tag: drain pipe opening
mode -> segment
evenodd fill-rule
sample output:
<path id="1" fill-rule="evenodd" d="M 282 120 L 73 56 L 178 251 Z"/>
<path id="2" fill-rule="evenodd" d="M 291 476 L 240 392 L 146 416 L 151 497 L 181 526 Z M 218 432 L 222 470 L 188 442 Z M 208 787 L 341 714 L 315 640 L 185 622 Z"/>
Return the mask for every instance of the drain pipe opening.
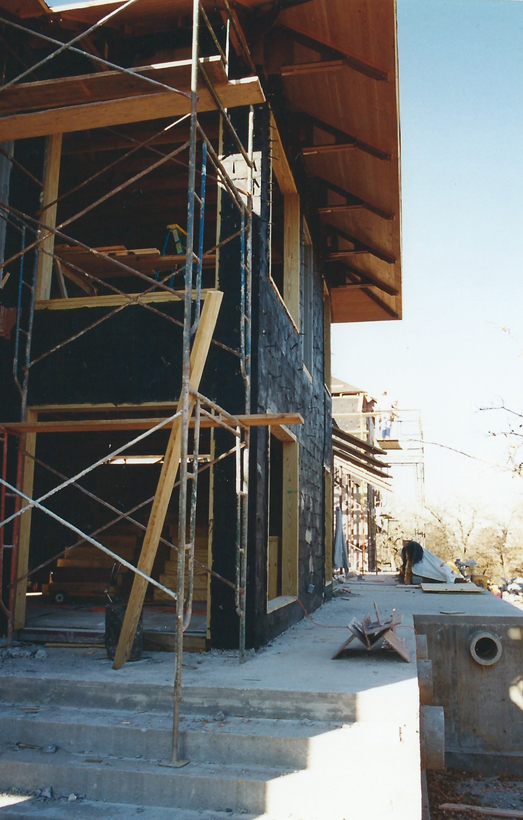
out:
<path id="1" fill-rule="evenodd" d="M 494 634 L 489 632 L 483 631 L 474 634 L 470 642 L 470 652 L 474 660 L 479 664 L 483 666 L 489 666 L 498 662 L 502 653 L 502 645 L 500 639 Z"/>

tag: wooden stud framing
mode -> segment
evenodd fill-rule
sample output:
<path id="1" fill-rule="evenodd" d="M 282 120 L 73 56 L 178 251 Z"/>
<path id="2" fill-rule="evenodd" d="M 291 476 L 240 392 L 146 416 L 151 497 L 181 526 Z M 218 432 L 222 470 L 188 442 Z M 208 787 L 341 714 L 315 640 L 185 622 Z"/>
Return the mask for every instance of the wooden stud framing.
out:
<path id="1" fill-rule="evenodd" d="M 281 192 L 284 196 L 288 194 L 297 194 L 298 192 L 292 171 L 284 149 L 280 134 L 272 110 L 270 116 L 270 122 L 271 140 L 273 144 L 272 155 L 272 163 L 274 172 Z"/>
<path id="2" fill-rule="evenodd" d="M 29 563 L 29 555 L 31 524 L 32 511 L 28 510 L 21 515 L 19 534 L 17 569 L 17 578 L 27 574 Z M 25 495 L 32 497 L 34 480 L 34 459 L 29 456 L 35 456 L 36 448 L 36 433 L 27 433 L 22 440 L 22 445 L 28 455 L 23 458 L 22 491 Z M 25 580 L 17 585 L 15 593 L 13 628 L 17 630 L 24 628 L 26 613 L 26 593 L 27 581 Z M 29 423 L 36 421 L 37 415 L 36 411 L 28 410 L 27 417 Z M 23 505 L 27 502 L 22 501 Z"/>
<path id="3" fill-rule="evenodd" d="M 299 547 L 299 446 L 297 442 L 284 442 L 283 447 L 283 509 L 282 544 L 282 595 L 298 595 Z"/>
<path id="4" fill-rule="evenodd" d="M 301 241 L 300 201 L 299 194 L 285 194 L 284 199 L 284 249 L 283 298 L 286 306 L 297 328 L 300 328 L 300 297 Z"/>
<path id="5" fill-rule="evenodd" d="M 40 220 L 51 228 L 56 228 L 57 201 L 59 181 L 62 141 L 62 133 L 55 133 L 48 137 L 47 141 L 43 193 L 43 205 Z M 40 245 L 41 252 L 39 253 L 36 286 L 36 300 L 45 300 L 50 298 L 53 266 L 53 256 L 55 237 L 53 233 L 46 235 L 44 230 L 44 237 Z"/>
<path id="6" fill-rule="evenodd" d="M 325 545 L 324 560 L 325 586 L 332 584 L 333 562 L 333 489 L 332 472 L 330 468 L 324 467 L 325 527 L 325 537 L 324 541 Z"/>
<path id="7" fill-rule="evenodd" d="M 267 599 L 270 601 L 278 597 L 278 558 L 280 546 L 280 536 L 269 536 L 268 543 L 267 568 Z"/>
<path id="8" fill-rule="evenodd" d="M 179 417 L 172 428 L 164 459 L 163 465 L 151 511 L 138 564 L 138 568 L 148 575 L 151 573 L 180 461 L 182 437 L 181 421 Z M 214 291 L 209 293 L 205 303 L 191 353 L 191 370 L 190 383 L 192 388 L 198 389 L 214 331 L 223 295 L 220 291 Z M 135 576 L 112 668 L 118 669 L 126 662 L 129 656 L 146 593 L 148 582 L 140 576 Z M 195 400 L 191 399 L 191 410 Z"/>

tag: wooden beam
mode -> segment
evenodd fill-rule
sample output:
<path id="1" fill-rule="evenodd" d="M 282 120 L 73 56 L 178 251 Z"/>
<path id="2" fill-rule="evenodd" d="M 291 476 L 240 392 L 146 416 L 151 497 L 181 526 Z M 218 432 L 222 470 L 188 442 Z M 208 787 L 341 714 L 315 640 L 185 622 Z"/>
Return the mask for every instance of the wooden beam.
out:
<path id="1" fill-rule="evenodd" d="M 297 328 L 300 328 L 300 297 L 301 265 L 301 221 L 300 198 L 297 193 L 284 195 L 284 256 L 283 279 L 283 297 L 287 308 Z"/>
<path id="2" fill-rule="evenodd" d="M 42 222 L 51 228 L 56 228 L 57 203 L 60 169 L 62 141 L 62 133 L 55 133 L 47 138 L 41 218 Z M 55 242 L 55 234 L 44 231 L 44 238 L 40 244 L 39 249 L 35 295 L 37 300 L 50 299 L 53 267 L 53 254 Z"/>
<path id="3" fill-rule="evenodd" d="M 296 442 L 297 440 L 296 436 L 294 433 L 287 429 L 286 425 L 278 424 L 280 425 L 270 425 L 270 433 L 276 437 L 279 441 L 284 442 Z"/>
<path id="4" fill-rule="evenodd" d="M 0 96 L 0 113 L 7 116 L 18 112 L 47 109 L 113 100 L 149 93 L 156 94 L 167 90 L 153 85 L 139 75 L 175 88 L 181 87 L 186 88 L 190 84 L 191 60 L 184 60 L 151 66 L 143 66 L 132 69 L 136 74 L 119 72 L 115 70 L 83 75 L 16 84 L 2 92 Z M 224 84 L 228 80 L 220 56 L 202 58 L 201 62 L 214 84 Z"/>
<path id="5" fill-rule="evenodd" d="M 361 280 L 358 284 L 362 285 L 366 285 L 370 284 L 378 288 L 384 292 L 392 296 L 398 295 L 398 289 L 384 281 L 371 272 L 366 269 L 362 270 L 351 265 L 348 262 L 344 261 L 342 263 L 349 273 L 359 276 Z"/>
<path id="6" fill-rule="evenodd" d="M 353 143 L 355 147 L 364 152 L 381 160 L 391 161 L 391 153 L 364 141 L 352 134 L 320 119 L 304 112 L 299 112 L 296 116 L 305 123 L 335 137 L 337 144 L 349 143 Z"/>
<path id="7" fill-rule="evenodd" d="M 131 277 L 134 271 L 146 274 L 161 272 L 167 273 L 173 269 L 186 263 L 186 254 L 174 254 L 162 256 L 158 249 L 139 249 L 135 250 L 123 248 L 117 250 L 109 248 L 94 248 L 95 253 L 91 253 L 80 247 L 62 246 L 55 247 L 55 254 L 64 265 L 74 266 L 73 273 L 77 267 L 87 274 L 91 274 L 99 278 Z M 216 258 L 214 253 L 204 254 L 202 262 L 204 267 L 214 267 Z M 131 270 L 127 270 L 121 266 L 124 265 Z"/>
<path id="8" fill-rule="evenodd" d="M 29 557 L 32 509 L 29 509 L 21 515 L 20 522 L 17 562 L 17 577 L 23 577 L 29 570 Z M 35 456 L 36 448 L 36 433 L 27 433 L 22 440 L 22 445 L 27 454 L 23 459 L 22 485 L 21 489 L 24 494 L 32 498 L 33 494 L 35 460 L 31 456 Z M 26 612 L 26 603 L 27 581 L 25 580 L 17 584 L 15 591 L 13 627 L 15 631 L 25 627 Z M 31 410 L 27 411 L 27 420 L 29 424 L 34 423 L 38 416 L 37 412 Z M 21 505 L 25 505 L 24 500 Z"/>
<path id="9" fill-rule="evenodd" d="M 126 295 L 116 294 L 96 296 L 74 297 L 66 299 L 61 298 L 39 301 L 35 303 L 35 309 L 40 310 L 66 310 L 87 308 L 108 307 L 113 307 L 123 305 L 158 303 L 176 301 L 174 302 L 183 301 L 183 291 L 181 291 L 179 296 L 171 293 L 167 291 L 144 294 L 131 294 Z M 202 299 L 206 298 L 206 292 L 202 290 Z"/>
<path id="10" fill-rule="evenodd" d="M 307 74 L 340 70 L 344 69 L 344 62 L 341 60 L 324 60 L 305 63 L 299 63 L 282 66 L 280 68 L 280 72 L 283 77 L 296 76 Z"/>
<path id="11" fill-rule="evenodd" d="M 298 193 L 295 181 L 280 135 L 272 110 L 270 113 L 270 128 L 272 147 L 272 165 L 280 190 L 283 195 L 290 194 L 296 194 Z"/>
<path id="12" fill-rule="evenodd" d="M 282 534 L 282 595 L 298 595 L 299 554 L 299 445 L 295 442 L 283 443 L 283 500 L 282 511 L 283 515 Z"/>
<path id="13" fill-rule="evenodd" d="M 325 528 L 324 549 L 324 571 L 325 575 L 324 582 L 326 586 L 332 583 L 333 579 L 333 545 L 334 527 L 333 516 L 334 504 L 333 489 L 332 472 L 330 468 L 324 467 L 324 524 Z"/>
<path id="14" fill-rule="evenodd" d="M 322 40 L 317 37 L 289 26 L 280 24 L 278 27 L 283 30 L 296 42 L 327 57 L 340 60 L 342 64 L 373 79 L 380 81 L 388 81 L 389 75 L 386 70 L 346 51 L 342 51 L 331 44 Z"/>
<path id="15" fill-rule="evenodd" d="M 327 179 L 316 174 L 314 179 L 321 185 L 331 191 L 347 199 L 347 204 L 358 204 L 367 210 L 387 220 L 393 220 L 395 215 L 378 205 L 372 203 L 351 191 L 334 183 Z"/>
<path id="16" fill-rule="evenodd" d="M 330 214 L 345 213 L 353 211 L 364 210 L 365 206 L 360 203 L 355 204 L 348 204 L 334 205 L 318 208 L 317 212 L 321 215 Z"/>
<path id="17" fill-rule="evenodd" d="M 310 156 L 323 155 L 328 154 L 348 151 L 356 149 L 357 147 L 355 142 L 350 142 L 346 143 L 338 143 L 314 145 L 303 147 L 301 150 L 302 156 L 306 157 Z"/>
<path id="18" fill-rule="evenodd" d="M 363 291 L 366 295 L 369 298 L 378 305 L 378 306 L 392 317 L 399 320 L 399 315 L 397 311 L 396 311 L 382 299 L 376 294 L 368 288 L 364 288 Z"/>
<path id="19" fill-rule="evenodd" d="M 348 257 L 355 254 L 369 253 L 390 264 L 396 264 L 397 258 L 393 255 L 376 247 L 366 243 L 341 229 L 329 224 L 327 228 L 341 238 L 355 245 L 355 249 L 343 249 L 339 251 L 331 252 L 330 259 L 340 259 L 346 256 Z"/>
<path id="20" fill-rule="evenodd" d="M 148 523 L 138 564 L 138 568 L 147 575 L 151 574 L 180 462 L 182 439 L 181 419 L 178 417 L 172 427 L 157 488 Z M 212 339 L 223 295 L 220 291 L 214 291 L 209 293 L 203 309 L 191 352 L 191 367 L 190 384 L 193 389 L 198 390 Z M 113 664 L 113 669 L 118 669 L 128 660 L 149 582 L 140 576 L 135 575 L 131 592 Z M 190 397 L 190 409 L 194 408 L 194 397 Z M 183 602 L 178 602 L 178 606 L 183 606 Z"/>
<path id="21" fill-rule="evenodd" d="M 56 433 L 101 432 L 139 430 L 145 430 L 153 428 L 162 421 L 162 417 L 137 418 L 97 419 L 51 421 L 37 421 L 35 415 L 31 421 L 0 424 L 0 428 L 19 433 Z M 266 413 L 264 414 L 252 414 L 235 416 L 242 425 L 249 428 L 254 427 L 267 426 L 273 428 L 274 435 L 282 441 L 296 440 L 292 433 L 284 428 L 288 425 L 304 424 L 304 420 L 300 413 Z M 220 427 L 219 422 L 209 417 L 201 417 L 200 426 L 205 428 Z M 51 408 L 42 408 L 38 411 L 31 411 L 38 416 L 38 412 L 71 412 L 66 406 Z M 165 429 L 171 429 L 176 421 L 165 424 Z M 84 412 L 89 412 L 92 408 L 84 407 Z M 194 419 L 189 425 L 194 428 Z"/>
<path id="22" fill-rule="evenodd" d="M 190 112 L 190 99 L 173 91 L 168 91 L 106 101 L 22 114 L 16 114 L 0 119 L 0 142 L 12 139 L 18 139 L 85 130 L 129 123 L 183 115 Z M 258 77 L 249 77 L 216 85 L 214 90 L 225 108 L 263 103 L 265 99 Z M 198 110 L 203 111 L 216 110 L 216 103 L 207 88 L 200 88 Z M 180 89 L 188 93 L 188 88 Z"/>

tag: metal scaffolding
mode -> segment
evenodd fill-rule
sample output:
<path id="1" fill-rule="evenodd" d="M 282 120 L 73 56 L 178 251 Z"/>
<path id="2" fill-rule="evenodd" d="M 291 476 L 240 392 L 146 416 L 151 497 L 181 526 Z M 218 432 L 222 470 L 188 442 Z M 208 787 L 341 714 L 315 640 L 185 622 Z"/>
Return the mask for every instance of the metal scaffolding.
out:
<path id="1" fill-rule="evenodd" d="M 57 49 L 0 87 L 0 97 L 36 70 L 46 68 L 54 58 L 69 52 L 163 90 L 190 97 L 190 113 L 177 118 L 166 130 L 172 131 L 174 144 L 177 130 L 189 119 L 189 137 L 165 153 L 154 146 L 156 134 L 142 141 L 131 140 L 124 155 L 72 189 L 43 201 L 39 215 L 25 213 L 6 202 L 0 203 L 0 216 L 19 237 L 19 249 L 4 262 L 2 270 L 18 268 L 18 297 L 13 374 L 20 398 L 22 428 L 29 423 L 28 391 L 33 366 L 133 305 L 182 328 L 182 379 L 177 407 L 171 413 L 72 476 L 65 476 L 38 458 L 25 444 L 22 430 L 13 474 L 9 426 L 0 429 L 2 460 L 0 476 L 0 581 L 6 550 L 11 556 L 8 594 L 0 602 L 8 623 L 8 642 L 13 634 L 13 606 L 17 584 L 25 586 L 27 578 L 82 543 L 89 543 L 132 571 L 136 581 L 155 585 L 176 602 L 176 662 L 175 666 L 172 765 L 184 765 L 179 756 L 179 722 L 182 687 L 183 636 L 191 620 L 194 584 L 196 516 L 199 474 L 224 458 L 234 458 L 236 469 L 236 577 L 232 582 L 200 564 L 207 573 L 234 588 L 239 625 L 239 661 L 245 659 L 245 627 L 248 519 L 247 504 L 249 449 L 249 427 L 200 392 L 198 382 L 193 381 L 193 357 L 200 337 L 212 332 L 215 325 L 205 326 L 205 307 L 210 296 L 203 289 L 203 265 L 227 244 L 239 238 L 241 280 L 239 350 L 234 350 L 215 340 L 208 340 L 239 359 L 244 388 L 246 414 L 251 413 L 252 207 L 254 187 L 253 108 L 248 118 L 247 145 L 242 143 L 228 113 L 217 96 L 200 45 L 200 26 L 206 27 L 224 71 L 228 74 L 231 29 L 243 50 L 249 53 L 228 2 L 224 0 L 226 20 L 225 35 L 216 32 L 199 0 L 193 0 L 190 94 L 154 79 L 139 69 L 125 68 L 79 47 L 82 40 L 132 5 L 147 0 L 130 0 L 66 43 L 7 19 L 0 22 L 21 36 L 38 37 Z M 159 430 L 172 430 L 178 428 L 179 448 L 172 484 L 179 488 L 177 545 L 158 535 L 158 541 L 178 553 L 177 590 L 167 588 L 138 566 L 126 561 L 97 540 L 101 533 L 117 522 L 126 521 L 149 534 L 153 512 L 146 527 L 133 516 L 140 509 L 157 502 L 154 496 L 123 512 L 80 484 L 86 475 Z M 185 251 L 172 257 L 170 266 L 159 266 L 159 271 L 147 273 L 129 263 L 128 257 L 118 258 L 72 237 L 67 229 L 77 220 L 167 163 L 176 163 L 188 173 Z M 53 264 L 62 298 L 68 298 L 63 255 L 54 247 L 57 238 L 73 249 L 67 259 L 67 274 L 92 293 L 99 288 L 113 299 L 106 314 L 46 350 L 32 353 L 35 306 L 42 266 Z M 21 516 L 35 508 L 77 535 L 76 543 L 16 578 L 17 556 Z M 147 167 L 57 225 L 49 215 L 59 202 L 143 149 L 154 157 Z M 46 503 L 47 499 L 71 485 L 116 515 L 107 523 L 90 534 L 51 510 Z M 230 139 L 245 161 L 249 173 L 241 189 L 235 183 L 202 126 L 198 105 L 201 87 L 207 88 L 214 100 L 222 132 Z M 240 214 L 240 229 L 206 249 L 204 243 L 207 189 L 210 177 L 229 198 Z M 203 420 L 230 433 L 234 443 L 231 449 L 206 464 L 199 463 L 200 430 Z M 60 483 L 37 499 L 23 490 L 22 463 L 37 463 L 57 476 Z M 83 264 L 85 259 L 103 264 L 137 280 L 144 290 L 131 294 L 99 275 L 96 265 Z M 183 323 L 163 312 L 148 296 L 161 293 L 183 300 Z M 125 430 L 127 425 L 111 418 L 115 430 Z M 24 170 L 34 183 L 44 187 L 28 168 Z M 184 286 L 176 286 L 182 276 Z M 179 462 L 179 477 L 174 483 Z"/>

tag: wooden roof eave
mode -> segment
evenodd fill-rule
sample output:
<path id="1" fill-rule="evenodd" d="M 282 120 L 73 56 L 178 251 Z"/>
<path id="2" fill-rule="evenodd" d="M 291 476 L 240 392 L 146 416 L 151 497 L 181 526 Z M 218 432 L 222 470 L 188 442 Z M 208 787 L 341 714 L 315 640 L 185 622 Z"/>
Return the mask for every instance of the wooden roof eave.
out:
<path id="1" fill-rule="evenodd" d="M 335 185 L 349 193 L 346 206 L 323 211 L 319 217 L 325 229 L 354 237 L 358 245 L 339 243 L 352 267 L 361 267 L 362 277 L 348 277 L 345 285 L 332 287 L 333 322 L 370 321 L 401 317 L 401 216 L 400 212 L 399 133 L 395 0 L 386 0 L 378 4 L 368 0 L 352 0 L 350 15 L 343 0 L 312 0 L 291 7 L 280 15 L 277 22 L 299 34 L 302 46 L 307 44 L 306 37 L 334 51 L 322 55 L 320 46 L 309 65 L 284 66 L 282 81 L 288 105 L 295 112 L 317 124 L 315 145 L 331 147 L 315 153 L 311 144 L 302 158 L 306 172 L 327 184 Z M 343 206 L 343 196 L 327 197 L 334 205 Z M 348 54 L 348 59 L 335 66 L 337 52 Z M 333 150 L 332 145 L 336 142 L 342 143 L 342 150 Z"/>

